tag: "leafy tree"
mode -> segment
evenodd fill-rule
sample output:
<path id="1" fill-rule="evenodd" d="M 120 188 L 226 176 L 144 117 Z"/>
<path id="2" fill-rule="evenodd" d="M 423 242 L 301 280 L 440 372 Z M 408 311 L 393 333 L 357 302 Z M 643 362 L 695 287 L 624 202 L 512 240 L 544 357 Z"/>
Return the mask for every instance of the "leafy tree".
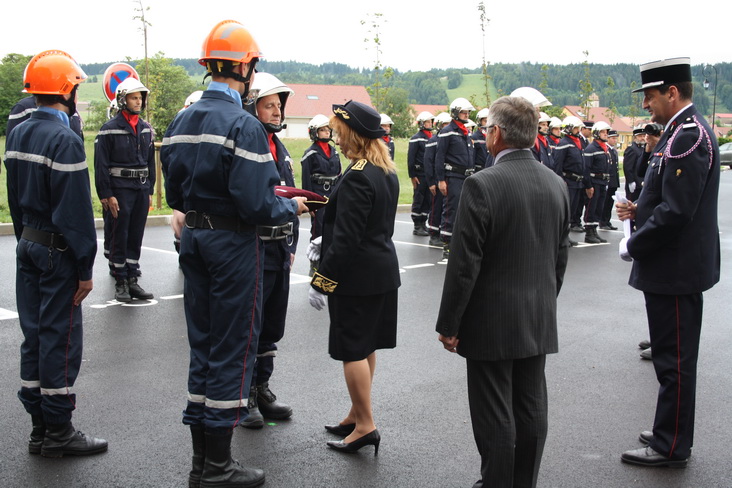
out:
<path id="1" fill-rule="evenodd" d="M 392 127 L 392 137 L 410 137 L 415 132 L 414 127 L 414 122 L 416 115 L 413 108 L 409 104 L 407 96 L 407 91 L 401 88 L 393 88 L 388 91 L 383 112 L 388 114 L 394 123 Z"/>
<path id="2" fill-rule="evenodd" d="M 462 74 L 457 70 L 450 70 L 448 73 L 448 82 L 447 86 L 450 90 L 458 88 L 461 84 L 463 79 Z"/>
<path id="3" fill-rule="evenodd" d="M 13 107 L 19 100 L 28 95 L 22 92 L 23 84 L 23 76 L 25 68 L 32 57 L 14 53 L 4 56 L 0 65 L 0 122 L 0 134 L 4 135 L 7 127 L 6 122 Z"/>

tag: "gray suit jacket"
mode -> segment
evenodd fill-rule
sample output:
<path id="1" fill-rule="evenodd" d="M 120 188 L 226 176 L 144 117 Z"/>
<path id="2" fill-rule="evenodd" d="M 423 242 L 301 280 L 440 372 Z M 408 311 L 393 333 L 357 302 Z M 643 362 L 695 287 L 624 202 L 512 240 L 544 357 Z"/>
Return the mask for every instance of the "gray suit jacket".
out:
<path id="1" fill-rule="evenodd" d="M 568 258 L 569 206 L 567 186 L 561 178 L 535 160 L 528 149 L 512 152 L 502 157 L 497 164 L 466 179 L 463 187 L 454 229 L 436 330 L 445 336 L 459 338 L 458 353 L 468 359 L 491 360 L 516 359 L 557 352 L 556 298 L 561 286 Z"/>

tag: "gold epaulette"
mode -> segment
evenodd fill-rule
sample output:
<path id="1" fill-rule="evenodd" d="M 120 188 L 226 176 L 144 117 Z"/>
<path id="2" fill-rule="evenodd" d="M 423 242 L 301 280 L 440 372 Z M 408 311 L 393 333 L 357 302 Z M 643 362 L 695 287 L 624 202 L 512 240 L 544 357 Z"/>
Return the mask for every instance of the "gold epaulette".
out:
<path id="1" fill-rule="evenodd" d="M 332 293 L 335 289 L 338 283 L 325 277 L 317 272 L 315 272 L 312 280 L 311 285 L 317 288 L 320 288 L 325 293 Z"/>
<path id="2" fill-rule="evenodd" d="M 358 160 L 360 161 L 355 162 L 351 168 L 353 170 L 359 171 L 363 170 L 368 163 L 369 162 L 365 159 Z"/>

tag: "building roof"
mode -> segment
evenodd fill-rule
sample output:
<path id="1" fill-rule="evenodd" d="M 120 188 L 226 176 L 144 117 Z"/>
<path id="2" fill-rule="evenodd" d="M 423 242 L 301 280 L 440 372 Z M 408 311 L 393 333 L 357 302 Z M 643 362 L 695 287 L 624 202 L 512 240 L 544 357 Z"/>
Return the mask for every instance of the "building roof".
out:
<path id="1" fill-rule="evenodd" d="M 411 106 L 414 110 L 416 115 L 420 114 L 422 112 L 426 111 L 434 115 L 436 115 L 442 112 L 448 112 L 448 105 L 431 105 L 411 104 Z"/>
<path id="2" fill-rule="evenodd" d="M 299 84 L 287 84 L 295 93 L 288 98 L 286 110 L 288 117 L 312 117 L 318 114 L 322 114 L 331 117 L 333 104 L 342 104 L 348 101 L 353 100 L 372 106 L 371 99 L 365 87 L 361 86 L 331 85 Z"/>
<path id="3" fill-rule="evenodd" d="M 587 120 L 595 122 L 603 121 L 609 124 L 614 129 L 620 133 L 632 133 L 632 128 L 619 116 L 615 117 L 612 123 L 606 114 L 610 114 L 610 109 L 607 107 L 589 107 L 589 114 L 583 114 L 582 109 L 584 107 L 564 105 L 564 110 L 570 114 L 576 116 L 582 120 Z"/>

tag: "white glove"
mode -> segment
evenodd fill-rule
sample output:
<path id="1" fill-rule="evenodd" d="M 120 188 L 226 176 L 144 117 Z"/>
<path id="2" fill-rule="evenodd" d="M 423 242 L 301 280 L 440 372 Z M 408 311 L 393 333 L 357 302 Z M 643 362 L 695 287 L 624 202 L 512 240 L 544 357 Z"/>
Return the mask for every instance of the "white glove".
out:
<path id="1" fill-rule="evenodd" d="M 306 254 L 307 258 L 311 261 L 318 261 L 320 258 L 321 246 L 322 240 L 322 236 L 320 236 L 310 242 Z"/>
<path id="2" fill-rule="evenodd" d="M 631 182 L 628 187 L 631 193 L 635 192 L 636 186 L 636 182 Z"/>
<path id="3" fill-rule="evenodd" d="M 627 247 L 627 243 L 628 239 L 629 238 L 625 237 L 619 242 L 619 255 L 622 260 L 630 262 L 632 261 L 632 258 L 629 253 Z"/>
<path id="4" fill-rule="evenodd" d="M 319 311 L 326 307 L 327 303 L 327 296 L 310 287 L 308 296 L 310 305 L 314 308 Z"/>

